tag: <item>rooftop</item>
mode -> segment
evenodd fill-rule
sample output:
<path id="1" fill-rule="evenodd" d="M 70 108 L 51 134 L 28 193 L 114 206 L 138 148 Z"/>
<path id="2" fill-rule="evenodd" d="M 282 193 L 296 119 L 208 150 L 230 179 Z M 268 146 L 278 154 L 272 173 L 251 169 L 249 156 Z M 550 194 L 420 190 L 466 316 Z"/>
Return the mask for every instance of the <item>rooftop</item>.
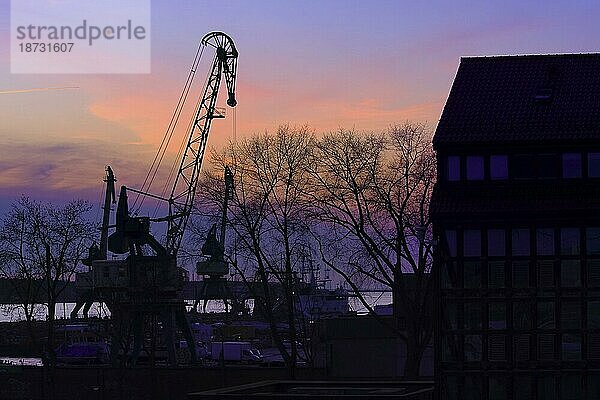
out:
<path id="1" fill-rule="evenodd" d="M 462 58 L 433 140 L 435 147 L 470 144 L 529 143 L 554 141 L 561 142 L 576 139 L 582 141 L 600 141 L 600 53 L 584 53 L 580 54 L 564 54 L 466 57 Z"/>

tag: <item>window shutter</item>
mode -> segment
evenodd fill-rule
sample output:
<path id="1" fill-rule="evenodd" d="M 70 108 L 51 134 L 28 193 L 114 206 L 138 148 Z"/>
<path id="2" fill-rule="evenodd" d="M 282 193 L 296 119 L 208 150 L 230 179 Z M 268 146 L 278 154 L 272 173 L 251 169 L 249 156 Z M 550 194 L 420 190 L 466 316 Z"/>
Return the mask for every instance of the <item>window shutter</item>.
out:
<path id="1" fill-rule="evenodd" d="M 530 358 L 530 335 L 526 334 L 521 335 L 515 335 L 514 340 L 514 359 L 517 361 L 528 361 Z"/>
<path id="2" fill-rule="evenodd" d="M 540 262 L 538 265 L 538 271 L 539 287 L 544 288 L 549 288 L 554 287 L 554 266 L 552 262 Z"/>
<path id="3" fill-rule="evenodd" d="M 590 334 L 588 337 L 588 359 L 593 360 L 600 360 L 600 334 Z"/>
<path id="4" fill-rule="evenodd" d="M 502 361 L 506 359 L 505 340 L 505 335 L 489 335 L 489 342 L 488 349 L 489 357 L 488 357 L 490 361 Z"/>
<path id="5" fill-rule="evenodd" d="M 555 357 L 555 336 L 551 334 L 543 334 L 539 336 L 539 342 L 538 346 L 539 358 L 541 360 L 553 360 Z"/>

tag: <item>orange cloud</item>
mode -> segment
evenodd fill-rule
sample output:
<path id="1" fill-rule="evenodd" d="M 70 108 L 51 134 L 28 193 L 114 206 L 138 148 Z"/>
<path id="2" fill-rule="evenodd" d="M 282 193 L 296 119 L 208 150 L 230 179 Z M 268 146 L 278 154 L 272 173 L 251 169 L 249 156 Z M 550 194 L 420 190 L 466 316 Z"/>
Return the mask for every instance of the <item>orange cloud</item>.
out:
<path id="1" fill-rule="evenodd" d="M 143 143 L 155 143 L 160 141 L 169 120 L 169 112 L 171 109 L 166 102 L 147 96 L 139 96 L 130 95 L 94 102 L 88 107 L 91 114 L 99 118 L 119 124 L 135 132 Z"/>

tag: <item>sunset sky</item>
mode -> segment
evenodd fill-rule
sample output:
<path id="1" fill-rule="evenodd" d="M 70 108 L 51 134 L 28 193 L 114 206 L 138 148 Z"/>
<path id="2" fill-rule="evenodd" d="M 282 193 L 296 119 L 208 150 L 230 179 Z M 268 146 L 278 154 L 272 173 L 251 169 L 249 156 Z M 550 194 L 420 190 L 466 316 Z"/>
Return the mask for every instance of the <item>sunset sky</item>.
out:
<path id="1" fill-rule="evenodd" d="M 599 51 L 600 1 L 456 1 L 436 2 L 324 0 L 318 1 L 152 1 L 152 73 L 135 75 L 11 75 L 9 44 L 9 1 L 0 0 L 0 210 L 23 193 L 37 199 L 59 201 L 76 197 L 83 197 L 98 203 L 104 166 L 111 164 L 121 184 L 139 186 L 162 137 L 181 90 L 200 38 L 209 31 L 220 30 L 233 36 L 239 51 L 237 137 L 275 128 L 280 123 L 308 124 L 319 132 L 345 127 L 363 130 L 379 130 L 407 119 L 426 122 L 435 127 L 461 56 L 478 55 Z M 218 146 L 232 138 L 232 122 L 230 118 L 215 121 L 208 146 Z M 202 85 L 212 55 L 203 57 L 197 81 Z M 31 88 L 76 87 L 58 91 L 24 91 Z M 184 134 L 181 130 L 174 142 L 179 143 Z M 193 98 L 194 103 L 200 91 L 197 86 Z"/>

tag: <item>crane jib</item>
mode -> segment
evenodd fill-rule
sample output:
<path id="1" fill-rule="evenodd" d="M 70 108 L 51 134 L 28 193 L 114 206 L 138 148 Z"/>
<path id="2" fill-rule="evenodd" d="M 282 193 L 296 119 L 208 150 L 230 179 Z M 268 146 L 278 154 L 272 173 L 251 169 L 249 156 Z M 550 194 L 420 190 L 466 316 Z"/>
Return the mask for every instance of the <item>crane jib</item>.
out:
<path id="1" fill-rule="evenodd" d="M 166 248 L 169 254 L 176 256 L 179 249 L 192 208 L 203 159 L 212 122 L 216 118 L 222 118 L 222 114 L 216 111 L 216 103 L 222 77 L 224 78 L 227 88 L 227 105 L 234 108 L 237 104 L 235 92 L 238 52 L 232 39 L 226 34 L 222 32 L 212 32 L 204 36 L 201 42 L 204 46 L 216 48 L 216 55 L 206 85 L 194 116 L 195 120 L 189 133 L 187 143 L 182 156 L 180 166 L 171 191 L 170 200 L 178 199 L 179 201 L 169 201 L 169 213 Z"/>

